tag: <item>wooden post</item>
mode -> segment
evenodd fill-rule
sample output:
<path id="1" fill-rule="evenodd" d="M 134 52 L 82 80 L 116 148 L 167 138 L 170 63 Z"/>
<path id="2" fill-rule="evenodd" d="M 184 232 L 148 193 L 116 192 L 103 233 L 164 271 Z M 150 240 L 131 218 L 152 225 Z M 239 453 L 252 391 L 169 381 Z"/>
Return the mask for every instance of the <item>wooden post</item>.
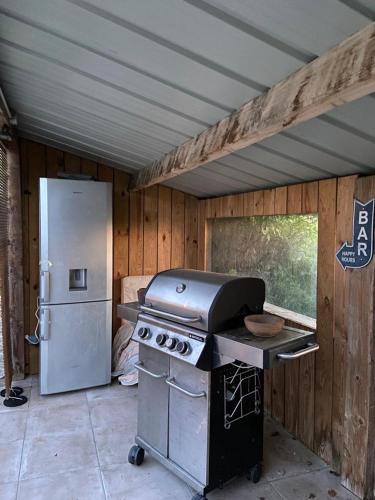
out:
<path id="1" fill-rule="evenodd" d="M 9 146 L 7 152 L 7 156 L 9 176 L 8 186 L 9 192 L 9 246 L 8 263 L 9 285 L 9 317 L 10 339 L 12 358 L 13 378 L 20 379 L 24 377 L 25 368 L 24 357 L 24 321 L 23 298 L 23 256 L 21 194 L 20 165 L 18 146 L 17 141 L 12 141 Z"/>
<path id="2" fill-rule="evenodd" d="M 335 267 L 335 277 L 334 288 L 335 292 L 334 325 L 333 361 L 332 412 L 332 465 L 336 472 L 340 473 L 344 448 L 343 438 L 344 426 L 345 404 L 345 385 L 346 363 L 348 320 L 348 281 L 350 273 L 343 271 L 341 265 L 336 258 Z M 353 228 L 352 224 L 354 191 L 356 186 L 357 176 L 338 178 L 337 188 L 336 233 L 336 249 L 340 248 L 344 242 L 351 241 Z"/>
<path id="3" fill-rule="evenodd" d="M 335 242 L 336 206 L 336 195 L 337 183 L 336 179 L 327 179 L 319 182 L 319 194 L 318 249 L 317 304 L 317 340 L 320 346 L 319 350 L 316 354 L 315 365 L 315 413 L 314 446 L 315 450 L 327 463 L 331 463 L 332 457 L 332 401 L 333 353 L 334 307 L 334 272 L 336 247 Z"/>
<path id="4" fill-rule="evenodd" d="M 39 292 L 39 179 L 46 176 L 46 147 L 38 143 L 31 142 L 27 142 L 27 148 L 28 186 L 27 190 L 28 194 L 28 241 L 29 254 L 24 257 L 29 259 L 29 329 L 28 334 L 33 334 L 37 323 L 35 314 Z M 29 374 L 37 374 L 39 370 L 39 346 L 27 344 L 27 348 L 29 355 Z"/>
<path id="5" fill-rule="evenodd" d="M 373 258 L 369 265 L 364 268 L 341 270 L 342 273 L 348 273 L 347 332 L 347 351 L 345 368 L 346 374 L 345 415 L 343 438 L 344 444 L 344 450 L 342 468 L 342 484 L 359 496 L 367 500 L 375 499 L 375 350 L 374 327 L 375 259 Z M 355 198 L 363 202 L 375 198 L 375 176 L 358 178 L 355 191 Z"/>

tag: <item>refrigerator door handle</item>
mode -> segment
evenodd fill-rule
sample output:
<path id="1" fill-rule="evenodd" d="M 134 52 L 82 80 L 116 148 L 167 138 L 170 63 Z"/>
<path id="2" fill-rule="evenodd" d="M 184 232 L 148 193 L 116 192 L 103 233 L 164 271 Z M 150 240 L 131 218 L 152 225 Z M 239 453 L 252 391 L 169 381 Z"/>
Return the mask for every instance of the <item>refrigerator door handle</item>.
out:
<path id="1" fill-rule="evenodd" d="M 43 341 L 49 340 L 50 332 L 50 309 L 48 308 L 43 308 L 41 309 L 40 328 L 40 340 Z"/>
<path id="2" fill-rule="evenodd" d="M 45 303 L 49 302 L 50 294 L 50 275 L 49 271 L 41 271 L 40 278 L 40 301 L 41 303 Z"/>

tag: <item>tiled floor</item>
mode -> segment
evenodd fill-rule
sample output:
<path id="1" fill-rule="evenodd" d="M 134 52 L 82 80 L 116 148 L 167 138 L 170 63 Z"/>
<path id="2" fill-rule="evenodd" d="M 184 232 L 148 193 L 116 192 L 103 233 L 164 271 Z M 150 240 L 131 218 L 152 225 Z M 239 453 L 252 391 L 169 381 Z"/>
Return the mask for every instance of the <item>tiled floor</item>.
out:
<path id="1" fill-rule="evenodd" d="M 137 389 L 117 385 L 55 396 L 39 397 L 37 381 L 32 378 L 17 384 L 25 386 L 25 394 L 30 398 L 27 405 L 11 410 L 0 404 L 0 500 L 163 500 L 191 500 L 193 491 L 158 463 L 147 456 L 141 467 L 130 466 L 127 461 L 128 450 L 132 444 L 136 428 Z M 312 500 L 352 500 L 357 499 L 341 486 L 338 478 L 332 474 L 321 460 L 269 419 L 266 418 L 264 476 L 256 486 L 242 477 L 233 481 L 223 489 L 208 494 L 208 500 Z"/>

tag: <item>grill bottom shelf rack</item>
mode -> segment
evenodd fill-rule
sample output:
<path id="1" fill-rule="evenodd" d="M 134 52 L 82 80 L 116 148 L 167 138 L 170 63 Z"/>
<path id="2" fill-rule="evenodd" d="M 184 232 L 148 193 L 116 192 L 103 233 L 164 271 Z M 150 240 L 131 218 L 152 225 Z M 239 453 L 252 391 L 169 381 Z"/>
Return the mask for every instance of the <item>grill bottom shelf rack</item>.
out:
<path id="1" fill-rule="evenodd" d="M 261 402 L 260 392 L 261 388 L 260 382 L 259 371 L 257 368 L 244 364 L 239 365 L 230 365 L 227 371 L 224 375 L 224 389 L 225 393 L 224 402 L 224 427 L 229 430 L 231 425 L 249 415 L 254 414 L 259 415 Z"/>

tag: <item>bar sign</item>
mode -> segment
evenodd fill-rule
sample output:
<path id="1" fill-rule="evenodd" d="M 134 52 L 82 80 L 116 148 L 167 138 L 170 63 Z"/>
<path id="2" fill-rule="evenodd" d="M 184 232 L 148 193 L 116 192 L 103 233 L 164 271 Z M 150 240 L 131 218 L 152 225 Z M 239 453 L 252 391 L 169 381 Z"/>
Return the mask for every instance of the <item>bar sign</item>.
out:
<path id="1" fill-rule="evenodd" d="M 373 199 L 364 204 L 357 200 L 354 200 L 353 221 L 353 243 L 351 244 L 345 242 L 341 247 L 336 254 L 337 258 L 344 270 L 348 268 L 362 268 L 366 266 L 371 262 L 373 255 L 374 218 L 374 211 L 375 199 Z"/>

